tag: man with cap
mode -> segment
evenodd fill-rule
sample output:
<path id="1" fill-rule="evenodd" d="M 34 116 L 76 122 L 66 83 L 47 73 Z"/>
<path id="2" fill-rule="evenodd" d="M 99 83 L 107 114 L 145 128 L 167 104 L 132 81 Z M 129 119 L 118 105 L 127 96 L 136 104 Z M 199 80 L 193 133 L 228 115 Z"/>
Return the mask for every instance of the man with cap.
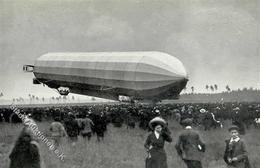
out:
<path id="1" fill-rule="evenodd" d="M 92 135 L 92 129 L 91 129 L 94 125 L 93 121 L 89 118 L 89 115 L 86 115 L 84 119 L 82 120 L 82 124 L 83 128 L 80 133 L 81 133 L 82 136 L 85 140 L 86 138 L 86 136 L 88 140 L 90 140 Z"/>
<path id="2" fill-rule="evenodd" d="M 246 132 L 244 122 L 244 118 L 239 107 L 237 107 L 233 109 L 232 118 L 232 124 L 237 126 L 239 129 L 239 134 L 241 135 L 245 135 Z"/>
<path id="3" fill-rule="evenodd" d="M 226 140 L 225 139 L 226 146 L 224 156 L 224 160 L 227 164 L 229 168 L 250 168 L 249 158 L 248 157 L 247 152 L 244 141 L 239 137 L 239 127 L 235 125 L 233 125 L 229 128 L 230 138 Z"/>
<path id="4" fill-rule="evenodd" d="M 69 112 L 68 115 L 68 120 L 65 121 L 65 128 L 67 132 L 68 138 L 69 136 L 69 141 L 71 142 L 72 146 L 76 146 L 75 145 L 78 139 L 79 127 L 78 123 L 75 118 L 75 117 L 72 112 Z"/>
<path id="5" fill-rule="evenodd" d="M 165 141 L 170 142 L 172 141 L 172 139 L 170 135 L 170 133 L 167 128 L 167 124 L 165 120 L 159 117 L 156 117 L 149 122 L 149 127 L 154 131 L 150 134 L 149 134 L 144 145 L 145 149 L 146 148 L 148 155 L 147 159 L 146 160 L 146 168 L 167 168 L 167 158 L 166 153 L 164 149 L 164 145 Z"/>
<path id="6" fill-rule="evenodd" d="M 201 109 L 200 112 L 202 115 L 202 123 L 204 127 L 204 129 L 205 131 L 210 130 L 211 126 L 212 126 L 214 121 L 212 116 L 210 112 L 209 112 L 205 109 Z"/>
<path id="7" fill-rule="evenodd" d="M 201 159 L 202 161 L 203 154 L 205 151 L 205 145 L 202 141 L 198 133 L 192 129 L 191 124 L 192 126 L 192 119 L 186 119 L 182 121 L 182 122 L 185 127 L 185 128 L 180 134 L 177 142 L 175 146 L 176 149 L 178 154 L 183 160 L 187 166 L 187 168 L 202 168 Z"/>

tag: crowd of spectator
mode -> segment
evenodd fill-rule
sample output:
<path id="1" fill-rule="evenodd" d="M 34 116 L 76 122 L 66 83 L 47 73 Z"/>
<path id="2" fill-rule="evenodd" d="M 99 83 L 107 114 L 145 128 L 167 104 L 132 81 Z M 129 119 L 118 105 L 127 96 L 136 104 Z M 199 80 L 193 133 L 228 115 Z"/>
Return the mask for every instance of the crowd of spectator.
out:
<path id="1" fill-rule="evenodd" d="M 197 167 L 202 167 L 201 158 L 196 157 L 201 151 L 205 153 L 205 145 L 202 141 L 198 140 L 199 135 L 192 130 L 192 127 L 201 127 L 206 131 L 223 127 L 224 120 L 230 120 L 234 126 L 230 130 L 231 138 L 226 141 L 226 148 L 224 158 L 227 164 L 237 167 L 238 162 L 243 159 L 243 165 L 250 165 L 247 154 L 241 160 L 239 157 L 239 152 L 245 152 L 244 148 L 238 151 L 236 155 L 231 155 L 229 151 L 234 149 L 232 146 L 237 145 L 244 146 L 243 140 L 240 140 L 239 134 L 245 134 L 247 129 L 251 128 L 252 123 L 257 128 L 257 121 L 260 117 L 260 103 L 189 103 L 167 104 L 159 104 L 155 105 L 147 104 L 123 104 L 117 104 L 73 106 L 47 107 L 19 107 L 21 113 L 38 122 L 51 121 L 50 127 L 51 137 L 54 142 L 54 146 L 59 147 L 62 137 L 67 137 L 72 146 L 75 146 L 79 136 L 81 135 L 85 141 L 90 140 L 94 133 L 97 137 L 97 141 L 103 141 L 108 124 L 112 124 L 116 127 L 121 127 L 126 124 L 127 129 L 133 129 L 137 127 L 146 130 L 153 131 L 147 138 L 145 146 L 149 155 L 146 160 L 146 167 L 152 167 L 157 164 L 157 167 L 167 167 L 166 154 L 163 148 L 165 141 L 171 142 L 170 131 L 165 131 L 168 125 L 167 121 L 170 122 L 174 120 L 185 128 L 182 132 L 175 146 L 178 153 L 188 168 Z M 35 167 L 40 167 L 38 142 L 34 141 L 31 135 L 26 132 L 26 124 L 10 156 L 10 167 L 15 167 L 15 165 L 20 164 L 21 160 L 26 160 L 25 164 L 31 165 L 31 158 L 36 158 Z M 21 122 L 20 118 L 14 113 L 10 107 L 0 108 L 0 122 L 18 123 Z M 198 152 L 193 153 L 184 157 L 185 150 L 181 150 L 182 146 L 186 146 L 188 141 L 192 144 L 189 148 L 193 146 L 198 146 Z M 26 144 L 27 147 L 20 156 L 25 156 L 25 158 L 17 158 L 17 153 L 21 148 L 20 143 Z M 156 118 L 166 122 L 151 124 Z M 28 153 L 29 150 L 34 152 L 34 154 Z"/>
<path id="2" fill-rule="evenodd" d="M 57 117 L 63 124 L 70 118 L 71 118 L 69 114 L 73 115 L 76 119 L 84 118 L 87 116 L 92 120 L 96 126 L 95 130 L 102 138 L 102 134 L 98 130 L 106 130 L 106 125 L 110 123 L 116 127 L 120 127 L 124 124 L 129 128 L 134 128 L 137 126 L 143 129 L 148 129 L 148 123 L 153 117 L 160 116 L 167 120 L 174 119 L 178 121 L 181 125 L 181 121 L 187 118 L 192 118 L 194 126 L 203 125 L 205 130 L 209 130 L 220 126 L 220 123 L 225 120 L 232 120 L 234 124 L 242 125 L 242 127 L 249 128 L 254 122 L 256 118 L 260 118 L 260 103 L 194 103 L 162 104 L 153 105 L 149 104 L 129 104 L 121 103 L 123 104 L 93 105 L 71 106 L 49 107 L 19 107 L 21 112 L 25 114 L 31 114 L 36 121 L 53 120 Z M 11 122 L 13 123 L 20 122 L 19 117 L 9 108 L 0 108 L 0 121 Z"/>

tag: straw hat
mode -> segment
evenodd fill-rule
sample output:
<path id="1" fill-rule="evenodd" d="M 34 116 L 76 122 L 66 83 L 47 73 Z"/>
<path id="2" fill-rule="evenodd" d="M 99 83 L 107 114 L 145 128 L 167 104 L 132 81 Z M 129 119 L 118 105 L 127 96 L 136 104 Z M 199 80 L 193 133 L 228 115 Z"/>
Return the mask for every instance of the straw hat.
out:
<path id="1" fill-rule="evenodd" d="M 239 111 L 240 109 L 241 108 L 237 107 L 232 110 L 234 111 Z"/>
<path id="2" fill-rule="evenodd" d="M 201 110 L 200 108 L 200 113 L 205 113 L 206 111 L 206 110 L 202 108 Z"/>
<path id="3" fill-rule="evenodd" d="M 158 124 L 163 125 L 161 126 L 166 127 L 167 123 L 165 120 L 160 117 L 156 117 L 152 119 L 149 123 L 149 127 L 152 129 L 154 129 L 154 126 Z"/>

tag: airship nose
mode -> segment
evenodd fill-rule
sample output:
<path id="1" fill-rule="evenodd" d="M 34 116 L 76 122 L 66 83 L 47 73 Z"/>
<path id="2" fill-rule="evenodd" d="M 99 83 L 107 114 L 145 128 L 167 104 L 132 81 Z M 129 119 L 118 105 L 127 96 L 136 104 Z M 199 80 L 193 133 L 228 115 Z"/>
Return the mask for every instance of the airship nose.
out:
<path id="1" fill-rule="evenodd" d="M 186 70 L 182 62 L 178 59 L 177 58 L 165 53 L 163 53 L 164 55 L 163 59 L 159 60 L 164 64 L 164 69 L 169 70 L 167 71 L 171 72 L 172 76 L 176 78 L 176 77 L 182 79 L 188 79 L 188 75 Z"/>
<path id="2" fill-rule="evenodd" d="M 176 66 L 171 69 L 171 74 L 173 82 L 174 81 L 179 80 L 188 81 L 188 75 L 183 65 L 181 63 L 180 66 L 179 65 L 177 69 Z"/>
<path id="3" fill-rule="evenodd" d="M 178 70 L 177 75 L 180 76 L 181 78 L 183 78 L 183 79 L 188 79 L 188 75 L 186 70 L 183 65 L 182 65 L 182 68 L 181 68 Z M 182 63 L 181 63 L 182 64 Z"/>
<path id="4" fill-rule="evenodd" d="M 144 80 L 149 80 L 153 79 L 154 81 L 158 81 L 169 82 L 173 83 L 180 80 L 187 79 L 188 79 L 188 76 L 185 68 L 181 61 L 175 57 L 163 52 L 149 52 L 149 54 L 148 54 L 139 61 L 140 63 L 136 71 L 145 72 L 147 72 L 147 74 L 153 74 L 152 77 L 140 75 L 140 80 L 139 78 L 137 79 L 141 81 Z M 150 66 L 147 68 L 146 64 Z"/>

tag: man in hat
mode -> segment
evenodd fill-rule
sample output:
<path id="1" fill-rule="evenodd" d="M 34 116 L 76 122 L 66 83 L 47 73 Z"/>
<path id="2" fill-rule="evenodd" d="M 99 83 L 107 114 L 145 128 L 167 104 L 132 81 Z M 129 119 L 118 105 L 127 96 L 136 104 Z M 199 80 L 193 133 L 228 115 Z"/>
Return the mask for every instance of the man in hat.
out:
<path id="1" fill-rule="evenodd" d="M 239 129 L 239 134 L 244 135 L 246 133 L 244 123 L 244 119 L 242 115 L 239 107 L 237 107 L 233 109 L 232 120 L 232 124 L 237 126 Z"/>
<path id="2" fill-rule="evenodd" d="M 187 168 L 202 168 L 201 159 L 202 161 L 203 154 L 205 151 L 205 145 L 202 141 L 198 133 L 192 129 L 191 124 L 192 126 L 192 119 L 186 119 L 182 121 L 182 122 L 185 127 L 185 128 L 180 134 L 177 142 L 175 146 L 176 149 L 178 154 L 183 160 L 187 166 Z"/>
<path id="3" fill-rule="evenodd" d="M 83 130 L 82 128 L 81 133 L 81 134 L 84 139 L 86 139 L 87 136 L 88 140 L 90 140 L 92 135 L 92 129 L 91 129 L 94 125 L 93 121 L 90 119 L 88 113 L 82 121 Z"/>
<path id="4" fill-rule="evenodd" d="M 67 132 L 68 138 L 69 136 L 69 141 L 71 142 L 72 146 L 76 146 L 75 145 L 78 139 L 79 127 L 78 123 L 75 118 L 75 117 L 72 112 L 69 112 L 68 114 L 69 116 L 67 121 L 65 121 L 65 128 Z"/>
<path id="5" fill-rule="evenodd" d="M 210 130 L 211 126 L 212 126 L 214 121 L 212 116 L 211 113 L 204 109 L 201 109 L 200 112 L 202 115 L 202 123 L 204 127 L 205 132 L 206 130 Z"/>
<path id="6" fill-rule="evenodd" d="M 153 118 L 157 117 L 161 117 L 162 119 L 161 113 L 159 109 L 156 108 L 158 107 L 154 107 L 153 111 L 152 109 L 151 117 Z"/>
<path id="7" fill-rule="evenodd" d="M 230 138 L 226 140 L 225 139 L 226 146 L 224 156 L 224 160 L 230 168 L 250 168 L 249 158 L 248 157 L 247 152 L 244 141 L 239 137 L 239 127 L 235 125 L 233 125 L 229 128 Z"/>

